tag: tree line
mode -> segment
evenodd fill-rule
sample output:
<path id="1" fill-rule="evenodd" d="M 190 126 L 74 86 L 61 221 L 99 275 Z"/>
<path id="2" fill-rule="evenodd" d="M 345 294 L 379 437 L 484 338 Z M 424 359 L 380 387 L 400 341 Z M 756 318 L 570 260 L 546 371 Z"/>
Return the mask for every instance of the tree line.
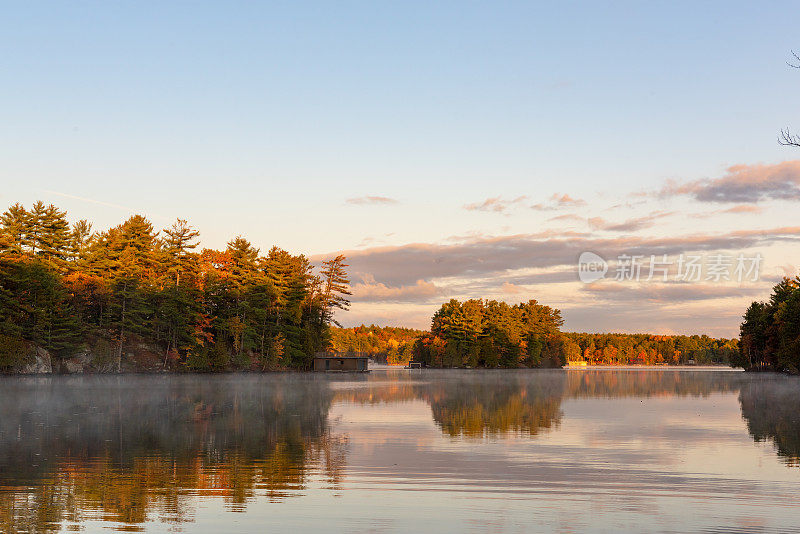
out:
<path id="1" fill-rule="evenodd" d="M 564 333 L 564 359 L 568 362 L 577 362 L 584 361 L 590 365 L 678 365 L 695 364 L 700 365 L 737 364 L 739 351 L 737 339 L 713 338 L 706 335 L 664 335 L 608 333 Z"/>
<path id="2" fill-rule="evenodd" d="M 785 278 L 773 287 L 769 300 L 765 302 L 759 301 L 752 302 L 745 312 L 740 328 L 741 357 L 745 365 L 751 368 L 761 368 L 796 373 L 800 372 L 800 276 L 793 279 Z"/>
<path id="3" fill-rule="evenodd" d="M 391 365 L 406 365 L 413 356 L 414 344 L 417 338 L 425 332 L 411 328 L 395 327 L 381 327 L 374 325 L 367 326 L 362 324 L 361 326 L 349 328 L 331 328 L 331 343 L 333 351 L 348 353 L 367 353 L 374 361 Z"/>
<path id="4" fill-rule="evenodd" d="M 430 332 L 418 338 L 414 350 L 414 360 L 432 367 L 535 367 L 548 363 L 557 364 L 561 350 L 561 327 L 563 320 L 559 310 L 538 304 L 535 300 L 513 305 L 494 300 L 472 299 L 461 302 L 452 298 L 433 314 Z"/>
<path id="5" fill-rule="evenodd" d="M 90 352 L 96 364 L 112 370 L 121 371 L 128 353 L 149 355 L 160 367 L 202 370 L 309 368 L 315 352 L 328 348 L 335 310 L 347 310 L 349 296 L 346 258 L 342 255 L 325 262 L 317 271 L 304 255 L 295 255 L 274 246 L 264 255 L 241 235 L 231 239 L 224 250 L 202 249 L 199 253 L 199 231 L 181 219 L 159 232 L 146 217 L 134 215 L 114 228 L 97 232 L 86 219 L 70 225 L 66 212 L 40 201 L 28 209 L 17 203 L 0 215 L 0 369 L 11 370 L 24 364 L 35 346 L 47 349 L 58 362 L 81 352 Z"/>
<path id="6" fill-rule="evenodd" d="M 513 305 L 493 300 L 471 299 L 463 302 L 453 299 L 441 306 L 432 317 L 431 331 L 418 337 L 414 347 L 414 360 L 431 367 L 473 367 L 504 368 L 558 366 L 571 362 L 585 362 L 590 365 L 721 364 L 737 363 L 738 343 L 737 339 L 716 339 L 705 336 L 674 336 L 612 333 L 602 334 L 561 332 L 563 321 L 560 310 L 543 305 L 534 300 Z"/>

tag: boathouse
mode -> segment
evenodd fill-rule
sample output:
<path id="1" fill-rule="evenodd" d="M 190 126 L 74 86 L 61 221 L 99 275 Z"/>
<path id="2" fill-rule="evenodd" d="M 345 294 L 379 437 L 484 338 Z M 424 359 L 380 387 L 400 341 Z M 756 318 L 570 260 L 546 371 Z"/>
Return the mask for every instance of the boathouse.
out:
<path id="1" fill-rule="evenodd" d="M 315 354 L 313 367 L 314 371 L 362 372 L 369 372 L 369 359 L 367 355 L 360 353 L 340 353 L 323 352 Z"/>

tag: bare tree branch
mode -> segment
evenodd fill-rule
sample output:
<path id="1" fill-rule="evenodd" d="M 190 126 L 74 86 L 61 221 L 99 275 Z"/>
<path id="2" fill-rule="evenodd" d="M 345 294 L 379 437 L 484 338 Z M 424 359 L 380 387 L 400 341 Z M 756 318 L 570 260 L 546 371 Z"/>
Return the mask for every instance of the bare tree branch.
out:
<path id="1" fill-rule="evenodd" d="M 787 64 L 791 67 L 800 69 L 800 57 L 797 53 L 792 50 L 791 53 L 795 59 L 797 63 L 787 62 Z"/>
<path id="2" fill-rule="evenodd" d="M 782 129 L 780 134 L 778 138 L 779 145 L 800 147 L 800 135 L 792 134 L 788 128 Z"/>
<path id="3" fill-rule="evenodd" d="M 784 129 L 781 129 L 780 134 L 778 137 L 778 142 L 780 145 L 787 146 L 800 147 L 800 135 L 796 134 L 792 134 L 788 127 Z M 793 50 L 790 51 L 795 61 L 796 62 L 786 62 L 790 67 L 800 69 L 800 55 Z"/>

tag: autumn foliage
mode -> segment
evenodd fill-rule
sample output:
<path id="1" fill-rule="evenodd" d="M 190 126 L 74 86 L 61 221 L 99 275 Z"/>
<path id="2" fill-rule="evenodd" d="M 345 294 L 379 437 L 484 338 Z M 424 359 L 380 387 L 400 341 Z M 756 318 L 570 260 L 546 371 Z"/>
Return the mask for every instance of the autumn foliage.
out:
<path id="1" fill-rule="evenodd" d="M 543 305 L 534 300 L 513 305 L 503 302 L 474 299 L 463 302 L 452 300 L 442 305 L 432 318 L 431 332 L 420 337 L 416 343 L 414 359 L 432 367 L 529 367 L 558 366 L 572 362 L 584 362 L 588 365 L 734 364 L 739 351 L 737 339 L 716 339 L 705 336 L 691 336 L 609 333 L 577 333 L 561 332 L 563 322 L 560 310 Z"/>
<path id="2" fill-rule="evenodd" d="M 95 232 L 86 220 L 69 225 L 64 211 L 38 202 L 29 210 L 16 203 L 0 216 L 0 368 L 8 370 L 24 362 L 23 344 L 45 347 L 58 358 L 68 358 L 78 352 L 92 352 L 96 345 L 109 348 L 101 355 L 110 370 L 123 370 L 125 354 L 143 346 L 160 354 L 161 367 L 202 370 L 309 368 L 314 352 L 327 348 L 334 310 L 349 306 L 345 258 L 341 256 L 324 263 L 318 273 L 306 257 L 273 247 L 264 255 L 241 235 L 230 240 L 224 250 L 197 249 L 199 233 L 183 219 L 158 232 L 144 216 L 135 215 L 107 231 Z"/>
<path id="3" fill-rule="evenodd" d="M 413 355 L 414 344 L 417 338 L 426 333 L 420 330 L 398 327 L 381 327 L 374 325 L 367 326 L 363 325 L 352 328 L 332 328 L 331 333 L 332 350 L 346 353 L 355 352 L 368 354 L 374 361 L 391 365 L 406 365 Z"/>

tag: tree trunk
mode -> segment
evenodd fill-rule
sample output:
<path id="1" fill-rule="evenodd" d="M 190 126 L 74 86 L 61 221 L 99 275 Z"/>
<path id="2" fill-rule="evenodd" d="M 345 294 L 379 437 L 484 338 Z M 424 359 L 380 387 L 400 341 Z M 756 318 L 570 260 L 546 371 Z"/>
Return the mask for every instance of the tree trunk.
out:
<path id="1" fill-rule="evenodd" d="M 171 344 L 171 339 L 172 338 L 168 337 L 168 342 L 167 347 L 165 352 L 165 356 L 163 366 L 164 369 L 166 369 L 169 352 Z"/>
<path id="2" fill-rule="evenodd" d="M 118 353 L 117 372 L 121 374 L 121 365 L 123 348 L 124 332 L 124 326 L 127 298 L 123 293 L 122 314 L 121 312 L 120 332 Z M 125 294 L 127 290 L 127 281 L 122 289 Z"/>

